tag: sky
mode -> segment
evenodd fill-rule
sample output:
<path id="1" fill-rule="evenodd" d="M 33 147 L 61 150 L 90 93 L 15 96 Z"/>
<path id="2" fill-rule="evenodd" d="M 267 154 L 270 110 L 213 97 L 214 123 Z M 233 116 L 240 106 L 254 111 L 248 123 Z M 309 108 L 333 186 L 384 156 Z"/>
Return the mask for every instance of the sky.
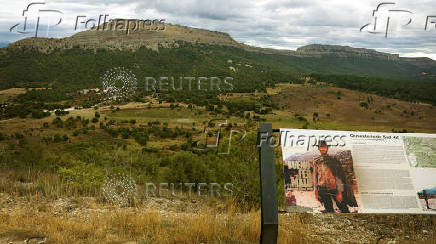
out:
<path id="1" fill-rule="evenodd" d="M 12 0 L 0 0 L 0 43 L 11 42 L 24 38 L 34 36 L 37 16 L 40 20 L 38 37 L 66 37 L 86 28 L 79 22 L 75 31 L 76 17 L 81 16 L 79 20 L 98 19 L 100 15 L 108 14 L 110 18 L 165 19 L 166 23 L 177 24 L 229 33 L 236 41 L 250 45 L 261 47 L 294 50 L 299 47 L 310 44 L 320 44 L 343 45 L 354 47 L 375 49 L 382 52 L 395 53 L 408 57 L 428 57 L 436 60 L 436 0 L 407 0 L 386 2 L 369 0 L 221 0 L 109 0 L 105 1 L 87 0 Z M 24 25 L 24 16 L 27 16 L 26 34 L 22 34 Z M 41 3 L 31 5 L 23 17 L 23 11 L 32 3 Z M 378 10 L 374 12 L 380 3 Z"/>

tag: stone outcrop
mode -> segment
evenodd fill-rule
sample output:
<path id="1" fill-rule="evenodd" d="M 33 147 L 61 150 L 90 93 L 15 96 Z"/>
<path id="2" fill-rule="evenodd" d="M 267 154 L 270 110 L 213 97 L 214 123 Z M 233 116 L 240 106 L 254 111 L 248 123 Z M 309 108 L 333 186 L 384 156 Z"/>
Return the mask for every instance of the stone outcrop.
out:
<path id="1" fill-rule="evenodd" d="M 156 50 L 160 47 L 178 47 L 177 41 L 181 41 L 198 44 L 199 43 L 222 45 L 229 45 L 236 46 L 240 45 L 226 33 L 211 31 L 189 27 L 181 26 L 177 25 L 165 24 L 164 27 L 157 30 L 151 30 L 143 28 L 133 31 L 131 31 L 127 34 L 125 29 L 114 30 L 107 28 L 104 31 L 101 26 L 98 31 L 97 29 L 79 32 L 70 37 L 62 38 L 29 38 L 23 39 L 9 45 L 6 49 L 32 49 L 44 53 L 49 53 L 56 50 L 76 48 L 89 49 L 130 50 L 135 50 L 144 47 Z"/>
<path id="2" fill-rule="evenodd" d="M 374 50 L 362 48 L 354 48 L 346 46 L 332 45 L 327 45 L 313 44 L 298 48 L 296 52 L 298 56 L 317 57 L 325 56 L 348 57 L 354 57 L 359 56 L 357 57 L 377 58 L 391 60 L 399 60 L 400 58 L 398 54 L 390 54 L 386 53 L 378 52 Z"/>

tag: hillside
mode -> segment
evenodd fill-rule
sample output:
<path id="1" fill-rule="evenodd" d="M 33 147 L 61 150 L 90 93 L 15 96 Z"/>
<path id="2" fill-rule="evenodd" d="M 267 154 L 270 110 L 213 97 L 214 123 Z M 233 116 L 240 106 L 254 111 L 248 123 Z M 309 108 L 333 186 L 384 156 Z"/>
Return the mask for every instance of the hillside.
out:
<path id="1" fill-rule="evenodd" d="M 198 50 L 187 50 L 191 55 L 195 55 L 204 50 L 203 55 L 207 51 L 208 61 L 201 57 L 195 57 L 213 68 L 203 71 L 209 73 L 216 68 L 213 64 L 217 62 L 227 67 L 227 59 L 241 59 L 247 62 L 264 66 L 262 70 L 291 71 L 296 74 L 315 72 L 334 74 L 347 74 L 407 80 L 411 79 L 436 81 L 436 61 L 426 58 L 402 58 L 395 54 L 383 53 L 368 49 L 342 46 L 313 44 L 299 48 L 295 51 L 289 50 L 278 50 L 255 47 L 236 42 L 232 37 L 225 33 L 169 24 L 165 24 L 165 30 L 155 31 L 140 28 L 127 34 L 124 30 L 114 31 L 91 30 L 79 32 L 70 37 L 62 38 L 26 38 L 11 44 L 6 48 L 0 50 L 0 58 L 2 81 L 2 88 L 9 88 L 21 80 L 27 80 L 24 75 L 11 75 L 8 71 L 19 65 L 39 66 L 40 70 L 31 70 L 26 74 L 36 78 L 29 79 L 29 82 L 39 82 L 37 71 L 44 72 L 48 69 L 70 65 L 69 70 L 74 73 L 78 70 L 84 70 L 79 66 L 71 66 L 70 59 L 81 59 L 77 56 L 106 52 L 105 60 L 98 59 L 89 64 L 94 71 L 110 60 L 117 60 L 119 56 L 126 56 L 125 52 L 135 52 L 140 59 L 149 59 L 151 52 L 137 52 L 143 48 L 151 50 L 177 53 L 176 49 L 189 45 L 200 46 Z M 178 65 L 175 60 L 164 60 L 169 65 Z M 60 82 L 70 82 L 52 76 L 48 78 Z M 210 50 L 209 46 L 218 46 L 220 51 Z M 136 60 L 135 64 L 139 65 L 144 64 L 145 60 Z M 192 72 L 192 67 L 184 67 L 184 72 Z M 62 60 L 51 60 L 52 56 L 62 57 Z M 157 63 L 149 69 L 156 70 Z M 5 87 L 4 83 L 12 84 Z M 71 52 L 67 50 L 81 50 Z M 182 59 L 176 56 L 171 58 Z M 113 65 L 121 65 L 119 62 Z"/>
<path id="2" fill-rule="evenodd" d="M 303 83 L 309 80 L 331 83 L 335 86 L 374 93 L 388 97 L 411 101 L 417 101 L 436 104 L 436 99 L 433 94 L 436 93 L 436 61 L 424 58 L 402 58 L 397 55 L 383 53 L 368 49 L 316 44 L 305 46 L 293 51 L 266 49 L 249 46 L 237 42 L 225 33 L 167 24 L 164 31 L 139 30 L 128 35 L 123 31 L 101 31 L 91 30 L 80 32 L 70 37 L 58 39 L 52 38 L 27 38 L 11 44 L 6 48 L 0 49 L 0 89 L 35 87 L 53 88 L 52 90 L 39 92 L 37 101 L 53 102 L 66 99 L 68 93 L 87 88 L 101 87 L 101 76 L 107 71 L 115 67 L 123 67 L 132 71 L 137 78 L 139 83 L 143 84 L 146 77 L 180 77 L 187 76 L 202 77 L 233 77 L 233 92 L 246 92 L 263 91 L 279 83 Z M 35 101 L 35 92 L 24 100 Z M 176 96 L 192 97 L 191 93 Z"/>
<path id="3" fill-rule="evenodd" d="M 177 42 L 179 41 L 197 44 L 204 43 L 215 45 L 240 46 L 241 45 L 231 38 L 228 34 L 224 33 L 177 25 L 166 24 L 164 30 L 149 30 L 142 28 L 136 31 L 131 31 L 128 35 L 124 29 L 116 30 L 89 30 L 76 33 L 70 37 L 62 38 L 28 38 L 17 41 L 8 47 L 9 50 L 25 50 L 32 49 L 42 53 L 50 53 L 55 51 L 75 48 L 86 49 L 95 49 L 118 50 L 122 51 L 131 50 L 137 50 L 142 47 L 157 50 L 161 47 L 177 47 Z M 101 29 L 104 27 L 100 26 Z"/>
<path id="4" fill-rule="evenodd" d="M 354 130 L 383 131 L 436 132 L 435 109 L 428 104 L 415 104 L 322 85 L 280 84 L 266 92 L 221 94 L 220 99 L 224 107 L 220 109 L 175 102 L 171 103 L 159 101 L 155 94 L 144 97 L 144 102 L 107 105 L 101 104 L 93 108 L 73 109 L 63 116 L 53 113 L 43 118 L 24 117 L 0 120 L 0 220 L 0 243 L 23 243 L 23 239 L 51 243 L 171 243 L 200 242 L 256 243 L 260 234 L 258 150 L 255 146 L 259 121 L 273 124 L 274 128 L 341 129 Z M 317 215 L 311 214 L 295 215 L 280 214 L 279 243 L 338 242 L 358 243 L 408 242 L 428 243 L 436 237 L 434 217 L 426 215 L 381 215 L 377 214 Z M 207 198 L 187 194 L 168 197 L 148 197 L 143 187 L 148 182 L 233 182 L 233 197 Z M 137 183 L 138 195 L 129 205 L 120 207 L 106 198 L 101 192 L 106 180 L 116 173 L 131 177 Z M 212 132 L 209 143 L 213 142 L 221 121 L 230 123 L 222 130 L 222 143 L 219 148 L 202 152 L 195 149 L 197 141 L 203 143 L 206 137 L 205 130 Z M 280 147 L 276 147 L 277 185 L 280 210 L 284 208 L 284 179 Z M 230 154 L 216 154 L 227 150 L 226 142 L 231 129 L 247 132 L 247 138 L 240 143 L 232 144 Z M 10 89 L 5 95 L 12 96 L 20 94 L 25 89 Z M 372 97 L 368 108 L 359 106 L 359 102 Z M 242 111 L 232 112 L 236 108 Z"/>

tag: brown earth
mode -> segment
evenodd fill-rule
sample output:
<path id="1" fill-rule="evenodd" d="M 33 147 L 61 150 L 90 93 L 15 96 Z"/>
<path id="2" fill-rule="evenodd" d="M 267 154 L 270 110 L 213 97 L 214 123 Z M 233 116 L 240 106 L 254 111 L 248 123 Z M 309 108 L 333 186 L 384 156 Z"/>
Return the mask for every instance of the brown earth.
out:
<path id="1" fill-rule="evenodd" d="M 432 105 L 420 103 L 412 103 L 351 90 L 327 86 L 307 86 L 295 85 L 290 87 L 282 89 L 272 96 L 273 103 L 277 105 L 282 111 L 290 111 L 306 117 L 309 122 L 313 122 L 313 117 L 314 113 L 318 113 L 319 123 L 322 127 L 323 122 L 329 124 L 334 128 L 334 124 L 339 125 L 345 125 L 349 127 L 360 127 L 388 131 L 392 129 L 400 129 L 407 128 L 409 132 L 432 132 L 436 131 L 436 108 Z M 361 106 L 362 101 L 368 104 L 368 108 Z"/>

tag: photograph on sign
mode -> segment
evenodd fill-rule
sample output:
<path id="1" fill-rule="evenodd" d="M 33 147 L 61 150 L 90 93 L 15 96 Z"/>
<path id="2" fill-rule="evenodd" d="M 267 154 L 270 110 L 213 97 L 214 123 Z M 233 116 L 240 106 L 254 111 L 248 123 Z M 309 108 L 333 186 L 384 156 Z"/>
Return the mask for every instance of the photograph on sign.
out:
<path id="1" fill-rule="evenodd" d="M 435 158 L 436 136 L 429 134 L 401 134 L 389 133 L 288 129 L 281 129 L 281 140 L 283 160 L 285 199 L 286 211 L 290 212 L 343 213 L 436 213 L 436 165 Z"/>
<path id="2" fill-rule="evenodd" d="M 309 141 L 318 140 L 309 135 L 294 139 L 290 146 L 283 148 L 283 159 L 286 202 L 287 211 L 298 211 L 333 212 L 337 211 L 346 213 L 359 211 L 358 196 L 358 188 L 356 183 L 353 165 L 353 160 L 350 149 L 343 146 L 343 142 L 337 143 L 331 147 L 330 137 L 317 141 L 316 145 L 308 145 Z"/>

